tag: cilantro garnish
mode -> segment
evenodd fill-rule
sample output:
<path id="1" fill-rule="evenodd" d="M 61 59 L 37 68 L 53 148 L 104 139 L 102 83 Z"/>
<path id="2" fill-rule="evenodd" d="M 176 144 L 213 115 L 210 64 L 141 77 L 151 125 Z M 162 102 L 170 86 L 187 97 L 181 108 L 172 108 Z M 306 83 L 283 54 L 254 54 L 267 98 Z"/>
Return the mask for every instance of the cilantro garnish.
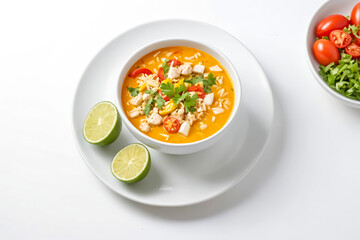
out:
<path id="1" fill-rule="evenodd" d="M 154 90 L 146 90 L 145 93 L 152 95 L 153 95 L 158 91 Z"/>
<path id="2" fill-rule="evenodd" d="M 180 97 L 180 94 L 175 94 L 173 98 L 174 103 L 178 104 L 182 101 L 186 99 L 185 98 L 189 96 L 189 92 L 184 92 Z"/>
<path id="3" fill-rule="evenodd" d="M 164 74 L 165 74 L 169 71 L 170 67 L 168 65 L 169 59 L 165 59 L 164 64 L 163 62 L 162 67 Z"/>
<path id="4" fill-rule="evenodd" d="M 176 86 L 172 83 L 168 82 L 164 83 L 162 83 L 160 87 L 162 93 L 170 98 L 173 98 L 177 93 L 178 95 L 182 92 L 185 92 L 186 90 L 186 86 L 183 84 L 182 84 L 178 87 L 174 87 Z"/>
<path id="5" fill-rule="evenodd" d="M 150 112 L 152 105 L 153 101 L 153 97 L 151 95 L 149 99 L 147 102 L 143 111 L 146 117 L 147 116 L 148 116 Z"/>
<path id="6" fill-rule="evenodd" d="M 175 93 L 178 94 L 182 92 L 185 92 L 186 90 L 186 86 L 183 84 L 179 85 L 181 86 L 175 88 Z"/>
<path id="7" fill-rule="evenodd" d="M 165 101 L 158 93 L 157 96 L 155 99 L 155 100 L 157 104 L 157 108 L 162 109 L 165 104 Z"/>
<path id="8" fill-rule="evenodd" d="M 166 95 L 170 98 L 172 98 L 175 92 L 174 88 L 174 84 L 170 83 L 171 82 L 167 82 L 165 83 L 161 83 L 161 86 L 160 86 L 162 94 Z"/>
<path id="9" fill-rule="evenodd" d="M 214 77 L 212 73 L 209 73 L 209 74 L 206 80 L 203 76 L 204 75 L 199 75 L 198 77 L 190 79 L 191 80 L 186 80 L 184 81 L 192 84 L 196 84 L 202 82 L 204 87 L 204 91 L 207 93 L 211 93 L 212 92 L 211 87 L 216 84 L 216 77 Z"/>
<path id="10" fill-rule="evenodd" d="M 139 87 L 135 88 L 129 87 L 127 88 L 130 93 L 132 97 L 137 96 L 139 93 Z"/>
<path id="11" fill-rule="evenodd" d="M 184 102 L 185 110 L 187 112 L 192 112 L 196 111 L 195 104 L 196 106 L 196 100 L 198 99 L 198 95 L 196 94 L 195 94 L 190 97 L 190 95 L 187 95 Z"/>

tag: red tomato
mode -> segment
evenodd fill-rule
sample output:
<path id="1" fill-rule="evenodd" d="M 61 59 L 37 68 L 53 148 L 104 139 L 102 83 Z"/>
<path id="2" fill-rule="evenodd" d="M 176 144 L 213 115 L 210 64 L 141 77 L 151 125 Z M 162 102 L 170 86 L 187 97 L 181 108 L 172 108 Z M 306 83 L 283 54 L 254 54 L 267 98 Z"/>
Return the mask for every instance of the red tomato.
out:
<path id="1" fill-rule="evenodd" d="M 353 42 L 345 48 L 346 53 L 351 55 L 353 58 L 357 58 L 360 57 L 360 46 L 354 42 Z"/>
<path id="2" fill-rule="evenodd" d="M 179 131 L 180 125 L 180 124 L 179 120 L 174 117 L 169 116 L 165 118 L 163 122 L 163 125 L 166 131 L 170 133 L 177 133 Z"/>
<path id="3" fill-rule="evenodd" d="M 316 33 L 317 37 L 321 39 L 323 36 L 327 36 L 328 37 L 330 33 L 334 30 L 342 30 L 349 25 L 349 20 L 345 17 L 343 15 L 335 14 L 336 15 L 331 15 L 325 18 L 317 25 L 316 29 Z"/>
<path id="4" fill-rule="evenodd" d="M 160 82 L 164 80 L 165 79 L 163 69 L 164 68 L 160 67 L 158 73 L 157 77 L 158 76 L 160 80 Z"/>
<path id="5" fill-rule="evenodd" d="M 174 66 L 172 67 L 180 66 L 182 64 L 179 60 L 175 59 L 171 59 L 170 61 L 169 59 L 168 66 Z"/>
<path id="6" fill-rule="evenodd" d="M 335 30 L 331 32 L 329 36 L 330 41 L 338 48 L 343 48 L 347 46 L 351 43 L 351 39 L 352 39 L 350 35 L 342 30 Z"/>
<path id="7" fill-rule="evenodd" d="M 144 74 L 148 75 L 152 74 L 152 71 L 148 69 L 144 68 L 139 68 L 137 69 L 136 69 L 128 75 L 130 76 L 128 77 L 134 78 L 138 76 L 138 75 L 143 73 Z"/>
<path id="8" fill-rule="evenodd" d="M 189 87 L 188 90 L 190 92 L 196 92 L 198 96 L 199 97 L 203 99 L 204 99 L 205 95 L 204 89 L 202 87 L 194 85 L 194 86 Z"/>
<path id="9" fill-rule="evenodd" d="M 327 65 L 333 62 L 337 65 L 339 58 L 340 60 L 340 55 L 339 51 L 335 45 L 330 41 L 325 39 L 320 39 L 316 41 L 315 42 L 313 46 L 313 50 L 315 57 L 319 63 L 326 66 Z"/>
<path id="10" fill-rule="evenodd" d="M 360 25 L 360 3 L 358 3 L 353 7 L 350 17 L 350 24 L 352 25 L 356 25 L 356 26 Z"/>
<path id="11" fill-rule="evenodd" d="M 161 90 L 160 89 L 159 87 L 158 92 L 159 93 L 161 97 L 164 97 L 162 98 L 166 101 L 169 101 L 170 100 L 169 96 L 162 94 Z"/>

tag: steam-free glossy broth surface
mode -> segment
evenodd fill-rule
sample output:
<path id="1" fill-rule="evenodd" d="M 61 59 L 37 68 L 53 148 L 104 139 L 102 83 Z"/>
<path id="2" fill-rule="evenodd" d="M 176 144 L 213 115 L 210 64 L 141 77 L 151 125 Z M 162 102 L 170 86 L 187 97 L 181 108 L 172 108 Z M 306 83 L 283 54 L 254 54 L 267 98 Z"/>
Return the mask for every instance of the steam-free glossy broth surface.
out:
<path id="1" fill-rule="evenodd" d="M 142 132 L 152 138 L 169 143 L 190 143 L 204 139 L 212 135 L 221 129 L 225 124 L 231 115 L 234 103 L 234 90 L 232 82 L 226 70 L 215 58 L 204 52 L 193 48 L 180 46 L 176 46 L 174 47 L 168 47 L 156 50 L 146 55 L 137 61 L 129 70 L 123 83 L 121 91 L 122 106 L 128 118 L 133 125 L 141 131 L 139 127 L 141 123 L 142 119 L 146 119 L 145 115 L 140 116 L 133 118 L 130 117 L 129 112 L 135 108 L 130 102 L 132 98 L 128 89 L 128 87 L 137 88 L 139 85 L 137 78 L 128 77 L 130 73 L 139 68 L 146 68 L 150 70 L 154 73 L 157 73 L 162 64 L 164 59 L 177 59 L 183 63 L 190 63 L 194 66 L 200 63 L 205 66 L 205 74 L 212 72 L 214 76 L 218 79 L 222 77 L 221 84 L 217 81 L 217 84 L 211 87 L 211 89 L 214 94 L 214 99 L 213 103 L 206 112 L 204 117 L 200 120 L 198 120 L 193 123 L 187 137 L 179 133 L 170 133 L 165 130 L 163 124 L 156 126 L 151 126 L 151 130 L 148 132 Z M 212 109 L 219 106 L 220 104 L 224 110 L 224 112 L 220 114 L 215 114 Z M 223 71 L 210 71 L 210 67 L 217 65 L 221 67 Z M 227 104 L 227 109 L 219 102 L 226 98 Z M 204 124 L 208 127 L 203 128 Z"/>

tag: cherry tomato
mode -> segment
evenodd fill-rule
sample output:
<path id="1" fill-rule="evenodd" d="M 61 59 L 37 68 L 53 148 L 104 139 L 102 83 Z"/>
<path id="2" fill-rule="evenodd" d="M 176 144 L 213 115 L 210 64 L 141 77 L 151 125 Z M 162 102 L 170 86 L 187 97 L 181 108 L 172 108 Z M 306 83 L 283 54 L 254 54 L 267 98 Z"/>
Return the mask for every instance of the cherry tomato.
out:
<path id="1" fill-rule="evenodd" d="M 343 15 L 335 14 L 336 15 L 331 15 L 325 18 L 317 25 L 316 29 L 316 33 L 317 37 L 321 39 L 323 36 L 327 36 L 328 37 L 330 33 L 334 30 L 342 30 L 349 25 L 349 20 L 345 17 Z"/>
<path id="2" fill-rule="evenodd" d="M 327 65 L 333 62 L 337 65 L 339 58 L 340 60 L 340 55 L 339 51 L 335 45 L 330 41 L 325 39 L 320 39 L 316 41 L 315 42 L 313 46 L 313 50 L 315 57 L 319 63 L 326 66 Z"/>
<path id="3" fill-rule="evenodd" d="M 168 66 L 174 66 L 172 67 L 180 66 L 182 64 L 179 60 L 175 59 L 171 59 L 170 61 L 169 59 Z"/>
<path id="4" fill-rule="evenodd" d="M 342 30 L 335 30 L 331 32 L 329 36 L 330 41 L 338 48 L 343 48 L 347 46 L 351 43 L 351 39 L 352 39 L 350 35 Z"/>
<path id="5" fill-rule="evenodd" d="M 166 101 L 169 101 L 170 100 L 169 96 L 162 94 L 161 90 L 159 89 L 158 88 L 158 92 L 162 98 Z"/>
<path id="6" fill-rule="evenodd" d="M 174 117 L 170 116 L 169 116 L 165 118 L 163 122 L 163 125 L 166 131 L 170 133 L 176 133 L 178 132 L 180 128 L 180 124 L 179 120 Z"/>
<path id="7" fill-rule="evenodd" d="M 350 17 L 350 24 L 352 25 L 356 25 L 356 26 L 360 25 L 360 3 L 358 3 L 353 7 Z"/>
<path id="8" fill-rule="evenodd" d="M 351 55 L 353 58 L 357 58 L 360 57 L 360 46 L 354 42 L 353 42 L 345 48 L 346 53 Z"/>
<path id="9" fill-rule="evenodd" d="M 195 86 L 192 86 L 188 88 L 188 92 L 195 92 L 199 95 L 197 96 L 203 99 L 205 98 L 205 93 L 203 88 L 199 86 L 193 85 Z"/>
<path id="10" fill-rule="evenodd" d="M 164 80 L 165 79 L 163 69 L 164 68 L 160 67 L 157 75 L 159 77 L 160 81 L 160 82 Z"/>
<path id="11" fill-rule="evenodd" d="M 137 69 L 136 69 L 128 75 L 130 76 L 128 77 L 134 78 L 138 76 L 138 75 L 143 73 L 144 74 L 148 75 L 152 74 L 152 71 L 148 69 L 144 68 L 139 68 Z"/>

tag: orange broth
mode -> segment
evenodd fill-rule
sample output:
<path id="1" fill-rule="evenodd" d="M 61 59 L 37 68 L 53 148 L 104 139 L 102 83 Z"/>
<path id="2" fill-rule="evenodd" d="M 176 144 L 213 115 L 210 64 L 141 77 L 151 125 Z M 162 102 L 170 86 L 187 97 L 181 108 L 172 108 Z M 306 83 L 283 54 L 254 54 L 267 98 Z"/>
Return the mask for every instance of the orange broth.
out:
<path id="1" fill-rule="evenodd" d="M 214 76 L 223 76 L 223 84 L 211 87 L 214 94 L 214 103 L 220 98 L 218 91 L 219 89 L 224 88 L 231 103 L 229 109 L 225 109 L 225 112 L 221 114 L 215 115 L 211 109 L 207 111 L 208 114 L 202 119 L 197 121 L 192 125 L 188 136 L 186 137 L 178 133 L 168 133 L 164 128 L 162 124 L 158 126 L 152 126 L 149 133 L 142 132 L 152 138 L 165 142 L 172 143 L 190 143 L 204 139 L 212 135 L 221 129 L 227 122 L 232 112 L 235 98 L 233 84 L 231 79 L 225 68 L 212 56 L 200 50 L 193 48 L 180 46 L 168 47 L 156 50 L 144 56 L 135 63 L 129 70 L 125 78 L 122 86 L 121 95 L 123 109 L 131 123 L 140 131 L 139 127 L 141 119 L 145 119 L 145 115 L 134 118 L 130 118 L 129 113 L 135 107 L 130 104 L 131 96 L 127 88 L 131 87 L 135 88 L 138 87 L 136 78 L 130 78 L 128 74 L 137 68 L 148 68 L 153 72 L 157 72 L 163 61 L 160 59 L 165 58 L 171 59 L 176 57 L 179 61 L 191 63 L 193 67 L 200 62 L 205 66 L 205 73 L 210 73 L 209 67 L 216 65 L 218 65 L 222 68 L 223 72 L 213 72 Z M 201 53 L 199 57 L 189 60 L 185 59 L 195 55 L 197 53 Z M 200 128 L 200 122 L 207 125 L 207 128 L 203 129 Z M 166 54 L 174 53 L 170 56 Z M 164 135 L 170 136 L 168 139 Z M 157 52 L 159 54 L 154 57 Z M 213 121 L 213 116 L 216 119 Z"/>

